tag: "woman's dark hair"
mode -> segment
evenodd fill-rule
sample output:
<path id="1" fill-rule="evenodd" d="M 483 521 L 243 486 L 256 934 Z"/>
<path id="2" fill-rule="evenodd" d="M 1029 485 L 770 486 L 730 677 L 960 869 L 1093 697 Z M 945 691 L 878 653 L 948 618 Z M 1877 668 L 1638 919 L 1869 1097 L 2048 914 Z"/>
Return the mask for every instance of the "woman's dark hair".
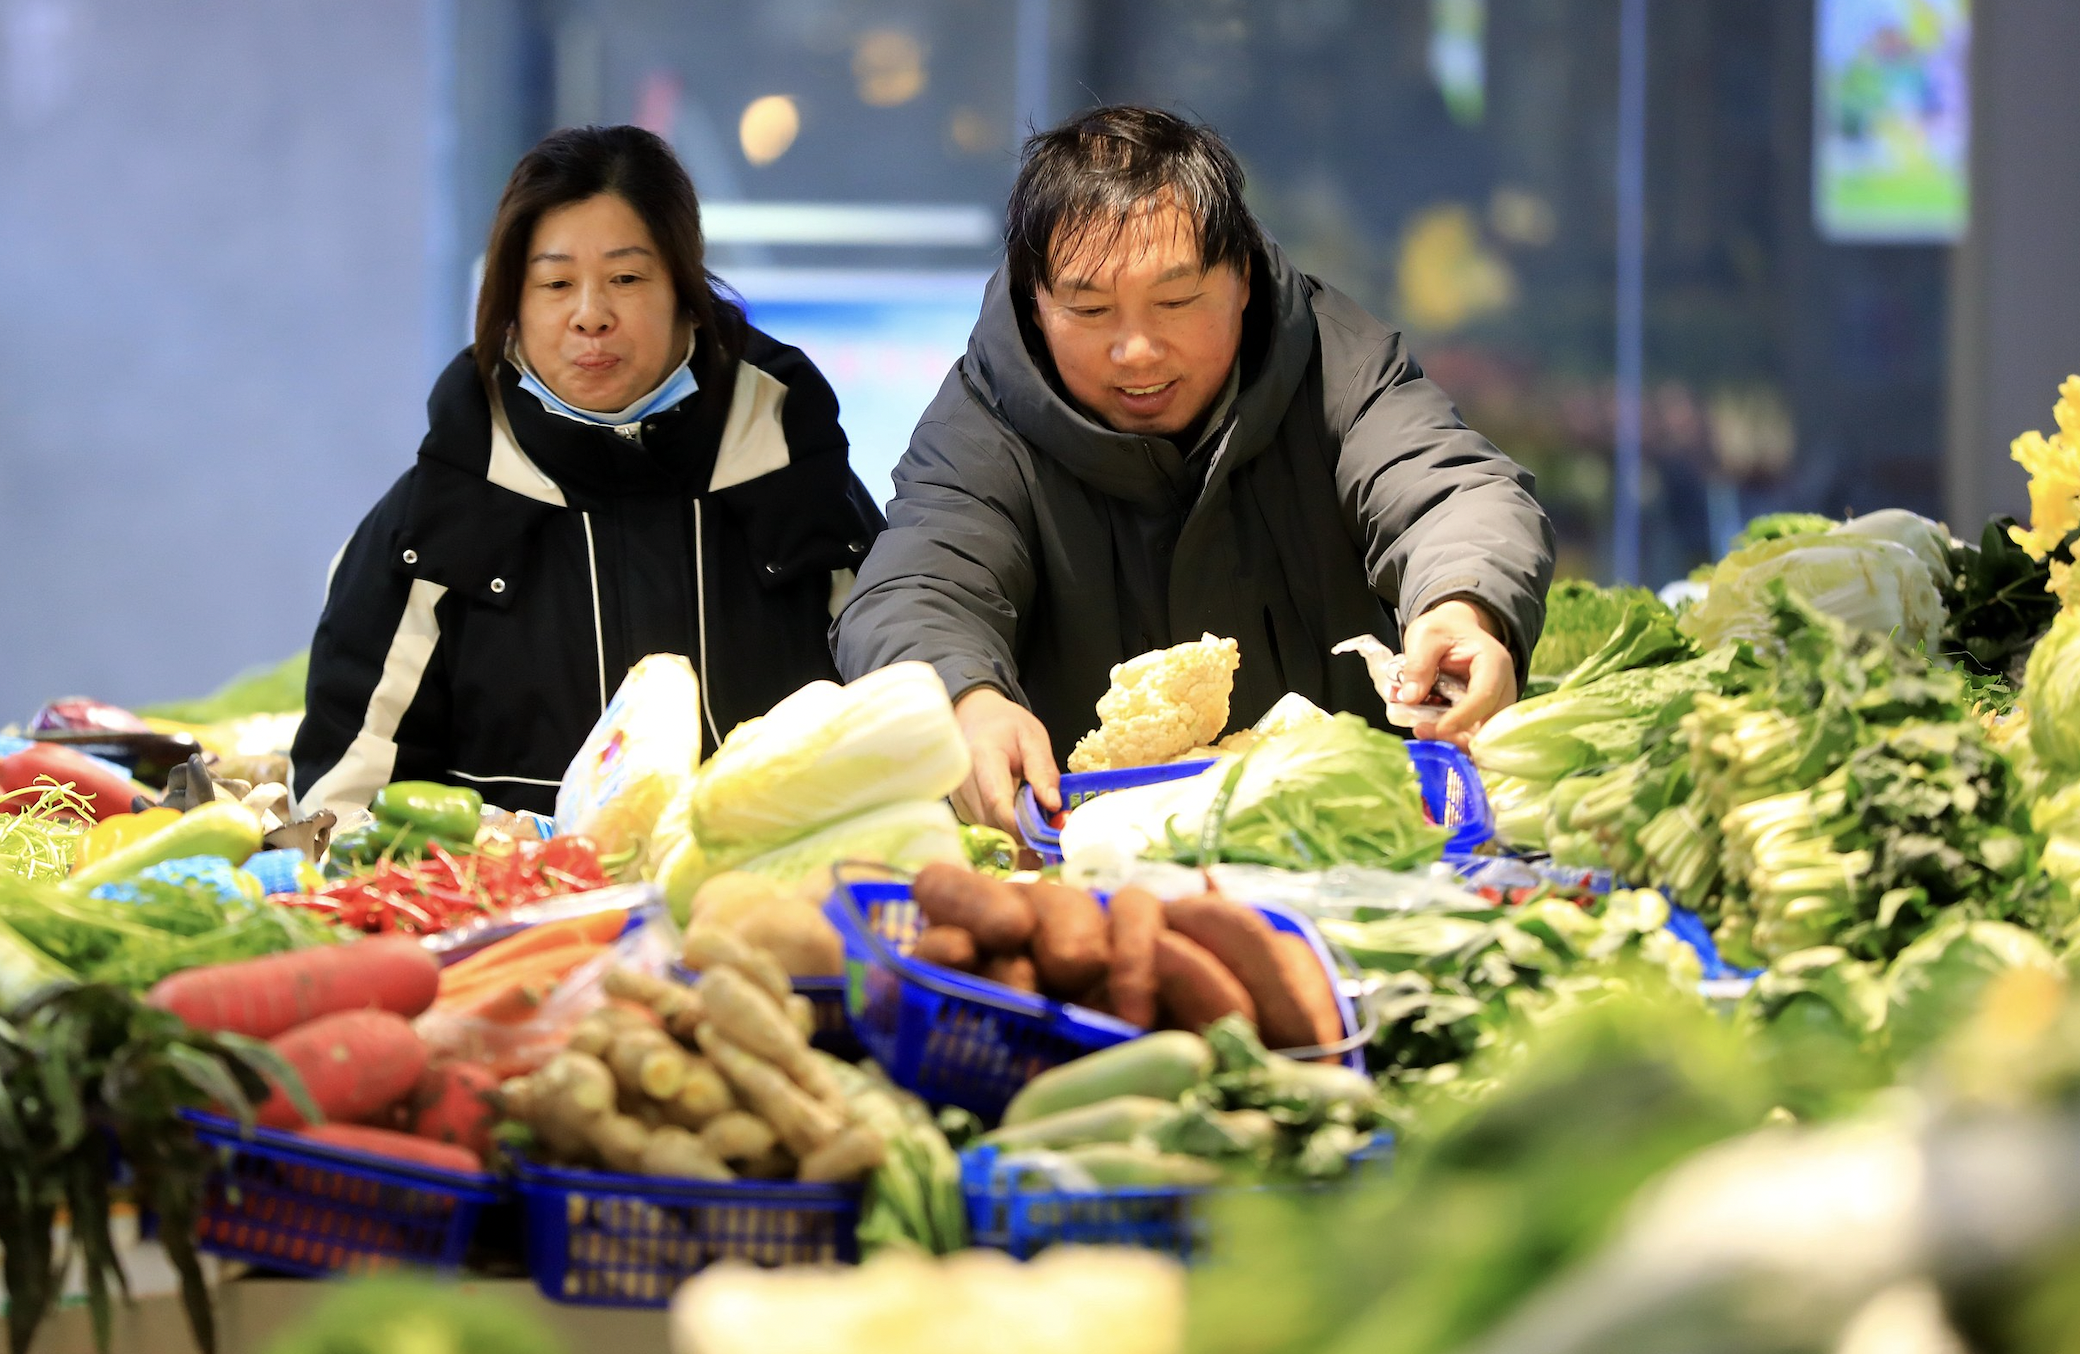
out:
<path id="1" fill-rule="evenodd" d="M 1262 231 L 1244 202 L 1244 174 L 1234 155 L 1212 129 L 1160 110 L 1128 104 L 1093 108 L 1025 142 L 1005 221 L 1006 256 L 1012 295 L 1029 300 L 1038 286 L 1053 286 L 1055 264 L 1097 238 L 1108 247 L 1123 233 L 1134 213 L 1166 195 L 1175 199 L 1195 226 L 1202 265 L 1208 269 L 1223 264 L 1241 267 L 1263 244 Z"/>
<path id="2" fill-rule="evenodd" d="M 660 249 L 681 310 L 694 321 L 702 338 L 696 350 L 697 373 L 705 390 L 730 390 L 725 380 L 743 349 L 743 313 L 706 269 L 698 201 L 691 180 L 669 145 L 653 132 L 631 125 L 563 129 L 550 135 L 520 158 L 501 196 L 490 233 L 476 313 L 474 361 L 488 390 L 496 390 L 496 371 L 518 312 L 530 245 L 537 224 L 546 212 L 608 192 L 622 198 L 637 213 Z"/>

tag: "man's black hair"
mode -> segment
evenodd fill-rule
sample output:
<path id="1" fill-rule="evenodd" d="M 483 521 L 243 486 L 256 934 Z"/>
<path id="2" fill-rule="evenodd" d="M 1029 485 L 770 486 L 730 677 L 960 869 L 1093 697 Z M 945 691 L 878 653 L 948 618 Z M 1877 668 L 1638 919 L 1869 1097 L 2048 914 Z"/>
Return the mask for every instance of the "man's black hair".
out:
<path id="1" fill-rule="evenodd" d="M 1212 129 L 1160 110 L 1128 104 L 1094 108 L 1026 141 L 1006 216 L 1005 241 L 1012 296 L 1029 301 L 1037 287 L 1055 284 L 1055 265 L 1097 238 L 1109 247 L 1126 229 L 1134 213 L 1167 196 L 1175 199 L 1196 229 L 1201 265 L 1208 269 L 1225 264 L 1240 269 L 1263 244 L 1262 231 L 1244 201 L 1244 174 L 1233 153 Z"/>

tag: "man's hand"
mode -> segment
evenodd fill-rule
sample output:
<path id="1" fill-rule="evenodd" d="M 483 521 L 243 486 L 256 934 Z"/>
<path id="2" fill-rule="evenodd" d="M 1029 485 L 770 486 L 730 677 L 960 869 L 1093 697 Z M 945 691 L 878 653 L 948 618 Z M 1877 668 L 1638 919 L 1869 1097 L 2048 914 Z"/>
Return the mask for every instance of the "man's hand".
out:
<path id="1" fill-rule="evenodd" d="M 995 827 L 1016 835 L 1015 800 L 1020 783 L 1030 783 L 1042 808 L 1050 815 L 1060 807 L 1058 770 L 1046 727 L 1029 711 L 991 687 L 978 687 L 964 694 L 956 704 L 954 712 L 973 759 L 970 775 L 952 796 L 955 809 L 963 821 Z"/>
<path id="2" fill-rule="evenodd" d="M 1400 700 L 1414 705 L 1427 698 L 1439 672 L 1449 673 L 1466 681 L 1468 694 L 1436 722 L 1412 730 L 1416 737 L 1450 740 L 1463 747 L 1487 719 L 1515 700 L 1517 693 L 1513 659 L 1500 638 L 1501 625 L 1485 608 L 1466 600 L 1452 599 L 1438 604 L 1411 623 L 1404 638 L 1406 662 Z"/>

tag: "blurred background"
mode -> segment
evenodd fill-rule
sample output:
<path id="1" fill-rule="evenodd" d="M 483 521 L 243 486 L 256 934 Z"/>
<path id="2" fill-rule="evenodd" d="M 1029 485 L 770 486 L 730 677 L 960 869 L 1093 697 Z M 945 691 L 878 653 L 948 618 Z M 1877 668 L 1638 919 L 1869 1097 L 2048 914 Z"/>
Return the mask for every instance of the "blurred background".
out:
<path id="1" fill-rule="evenodd" d="M 517 155 L 558 125 L 633 120 L 671 139 L 702 192 L 715 269 L 742 293 L 759 325 L 808 351 L 837 387 L 860 475 L 881 496 L 916 416 L 966 345 L 1023 135 L 1097 101 L 1150 101 L 1210 120 L 1241 153 L 1260 218 L 1299 263 L 1401 328 L 1471 423 L 1531 468 L 1562 535 L 1562 573 L 1661 584 L 1716 555 L 1755 512 L 1912 507 L 1973 536 L 1987 512 L 2023 506 L 2007 440 L 2047 420 L 2057 379 L 2080 366 L 2079 102 L 2062 54 L 2080 50 L 2080 7 L 2067 0 L 689 0 L 374 0 L 309 6 L 257 0 L 0 0 L 0 538 L 12 584 L 0 592 L 0 723 L 67 693 L 133 703 L 200 692 L 308 642 L 330 556 L 417 450 L 430 380 L 467 340 L 475 271 L 496 197 Z"/>

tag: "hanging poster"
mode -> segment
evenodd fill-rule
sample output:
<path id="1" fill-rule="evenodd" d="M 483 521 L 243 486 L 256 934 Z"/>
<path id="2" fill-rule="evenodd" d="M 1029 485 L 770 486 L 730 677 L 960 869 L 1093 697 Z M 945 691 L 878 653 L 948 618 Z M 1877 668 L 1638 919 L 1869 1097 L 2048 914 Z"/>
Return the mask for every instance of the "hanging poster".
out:
<path id="1" fill-rule="evenodd" d="M 1962 233 L 1968 216 L 1968 99 L 1969 0 L 1819 0 L 1816 10 L 1814 197 L 1817 230 L 1828 240 L 1857 243 L 1926 243 L 1955 241 Z"/>

